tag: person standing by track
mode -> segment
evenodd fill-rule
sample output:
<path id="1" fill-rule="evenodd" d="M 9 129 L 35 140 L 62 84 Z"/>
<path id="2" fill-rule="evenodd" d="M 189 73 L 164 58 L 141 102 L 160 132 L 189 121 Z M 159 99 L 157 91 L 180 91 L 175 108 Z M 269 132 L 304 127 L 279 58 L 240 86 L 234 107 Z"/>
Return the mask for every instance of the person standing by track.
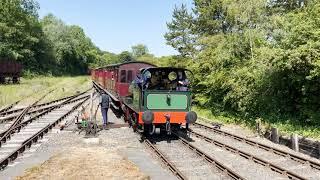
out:
<path id="1" fill-rule="evenodd" d="M 109 96 L 110 95 L 106 94 L 107 93 L 103 91 L 100 96 L 98 108 L 99 108 L 100 105 L 101 107 L 101 112 L 103 119 L 103 125 L 105 128 L 108 122 L 108 117 L 107 115 L 109 107 Z"/>

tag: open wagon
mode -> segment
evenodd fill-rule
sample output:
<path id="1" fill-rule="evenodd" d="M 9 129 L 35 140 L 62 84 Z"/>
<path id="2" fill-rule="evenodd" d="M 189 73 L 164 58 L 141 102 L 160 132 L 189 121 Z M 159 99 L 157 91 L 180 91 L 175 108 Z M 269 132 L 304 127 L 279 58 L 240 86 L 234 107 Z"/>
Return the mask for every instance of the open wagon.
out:
<path id="1" fill-rule="evenodd" d="M 10 82 L 15 83 L 19 83 L 21 75 L 22 67 L 21 63 L 19 63 L 19 62 L 4 58 L 3 58 L 1 59 L 0 60 L 0 83 L 5 83 Z"/>

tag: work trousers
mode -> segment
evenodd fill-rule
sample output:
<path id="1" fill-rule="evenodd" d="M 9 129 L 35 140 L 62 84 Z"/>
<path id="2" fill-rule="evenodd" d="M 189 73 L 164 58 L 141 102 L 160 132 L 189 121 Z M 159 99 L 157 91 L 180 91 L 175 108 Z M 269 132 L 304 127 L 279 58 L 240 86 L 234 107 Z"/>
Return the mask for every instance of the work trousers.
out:
<path id="1" fill-rule="evenodd" d="M 105 108 L 101 107 L 101 112 L 103 119 L 103 124 L 106 125 L 108 120 L 108 115 L 107 117 L 108 109 L 109 108 Z"/>

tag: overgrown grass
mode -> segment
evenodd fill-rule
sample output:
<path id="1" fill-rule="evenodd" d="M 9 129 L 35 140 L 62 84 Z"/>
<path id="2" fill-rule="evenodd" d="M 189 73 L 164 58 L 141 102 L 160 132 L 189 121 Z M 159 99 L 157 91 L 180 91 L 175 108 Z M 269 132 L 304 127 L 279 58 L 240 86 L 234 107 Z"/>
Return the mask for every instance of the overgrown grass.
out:
<path id="1" fill-rule="evenodd" d="M 286 135 L 290 135 L 295 133 L 301 136 L 308 137 L 320 140 L 320 127 L 315 125 L 309 125 L 305 124 L 297 123 L 297 121 L 292 119 L 286 119 L 274 117 L 264 118 L 260 118 L 264 130 L 269 129 L 271 128 L 269 127 L 274 127 L 278 128 L 281 134 Z M 226 113 L 222 115 L 216 115 L 214 114 L 208 109 L 203 108 L 195 106 L 193 109 L 196 113 L 197 111 L 198 116 L 204 117 L 210 120 L 212 120 L 212 122 L 217 122 L 225 124 L 234 124 L 242 126 L 249 129 L 253 131 L 255 127 L 255 119 L 244 118 L 242 117 L 237 117 L 233 115 Z"/>
<path id="2" fill-rule="evenodd" d="M 82 91 L 86 90 L 91 87 L 90 78 L 89 76 L 78 76 L 76 77 L 39 77 L 30 79 L 26 79 L 22 78 L 20 84 L 16 84 L 0 85 L 0 106 L 4 106 L 12 103 L 18 100 L 23 100 L 18 105 L 26 105 L 32 103 L 51 90 L 55 90 L 45 97 L 42 101 L 43 102 L 49 101 L 74 94 L 78 91 Z"/>

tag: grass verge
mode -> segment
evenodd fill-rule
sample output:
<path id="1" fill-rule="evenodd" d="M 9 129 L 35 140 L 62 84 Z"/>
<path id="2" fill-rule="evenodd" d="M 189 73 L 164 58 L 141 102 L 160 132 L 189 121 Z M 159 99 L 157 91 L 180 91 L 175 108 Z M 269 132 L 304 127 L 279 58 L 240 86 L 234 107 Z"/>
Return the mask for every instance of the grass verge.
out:
<path id="1" fill-rule="evenodd" d="M 46 96 L 41 102 L 45 102 L 49 101 L 74 94 L 78 91 L 82 91 L 86 90 L 91 87 L 91 82 L 89 76 L 78 76 L 76 77 L 39 77 L 31 79 L 26 79 L 22 78 L 20 84 L 16 84 L 0 85 L 0 107 L 10 104 L 19 100 L 21 100 L 20 105 L 27 105 L 35 101 L 45 94 L 51 90 L 55 90 Z"/>

